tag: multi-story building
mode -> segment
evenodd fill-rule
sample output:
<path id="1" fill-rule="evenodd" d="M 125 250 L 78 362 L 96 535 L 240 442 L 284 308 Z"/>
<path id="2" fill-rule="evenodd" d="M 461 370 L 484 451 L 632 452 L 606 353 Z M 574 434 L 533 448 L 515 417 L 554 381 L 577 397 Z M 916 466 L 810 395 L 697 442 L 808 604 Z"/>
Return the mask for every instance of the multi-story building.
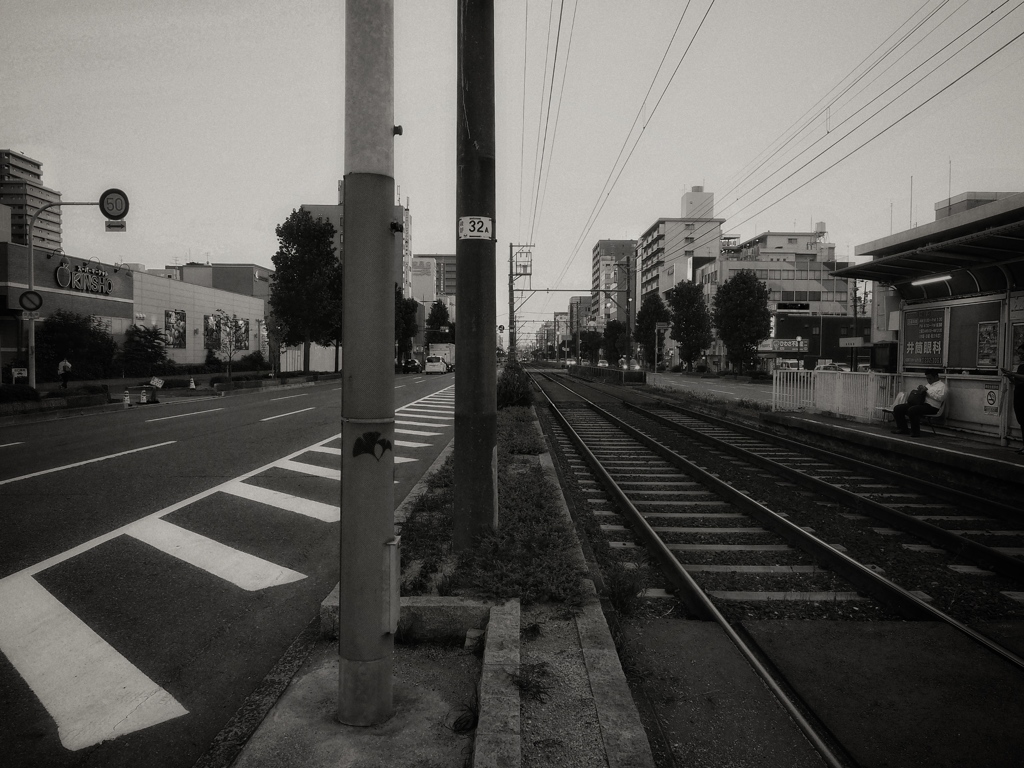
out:
<path id="1" fill-rule="evenodd" d="M 564 356 L 568 352 L 570 335 L 569 316 L 569 312 L 555 312 L 554 316 L 555 340 L 556 348 L 560 356 Z"/>
<path id="2" fill-rule="evenodd" d="M 407 298 L 412 298 L 429 308 L 438 297 L 437 292 L 437 271 L 438 265 L 435 259 L 414 257 L 411 261 L 411 295 Z"/>
<path id="3" fill-rule="evenodd" d="M 639 270 L 639 305 L 649 293 L 656 292 L 664 297 L 665 293 L 681 281 L 691 279 L 694 259 L 717 259 L 721 251 L 721 226 L 725 220 L 714 218 L 714 194 L 703 192 L 703 187 L 697 186 L 683 196 L 681 203 L 681 218 L 660 218 L 644 232 L 636 243 L 636 260 Z"/>
<path id="4" fill-rule="evenodd" d="M 599 240 L 592 249 L 592 282 L 589 313 L 595 324 L 595 330 L 602 333 L 608 322 L 615 320 L 628 323 L 630 300 L 632 293 L 629 286 L 631 278 L 634 272 L 633 261 L 636 245 L 635 240 Z"/>
<path id="5" fill-rule="evenodd" d="M 335 254 L 343 263 L 344 259 L 344 205 L 343 200 L 336 205 L 302 204 L 299 209 L 309 212 L 314 220 L 321 219 L 330 223 L 334 227 L 335 233 L 333 243 L 335 250 Z"/>
<path id="6" fill-rule="evenodd" d="M 435 277 L 435 297 L 443 302 L 449 311 L 450 320 L 455 321 L 456 295 L 456 258 L 454 254 L 418 254 L 415 258 L 419 260 L 430 259 L 436 262 Z"/>
<path id="7" fill-rule="evenodd" d="M 28 246 L 29 229 L 32 217 L 46 204 L 61 201 L 61 193 L 46 187 L 42 184 L 42 163 L 12 150 L 0 150 L 0 203 L 11 208 L 11 242 Z M 53 207 L 39 214 L 34 227 L 34 246 L 52 251 L 59 249 L 62 241 L 61 214 L 59 207 Z"/>

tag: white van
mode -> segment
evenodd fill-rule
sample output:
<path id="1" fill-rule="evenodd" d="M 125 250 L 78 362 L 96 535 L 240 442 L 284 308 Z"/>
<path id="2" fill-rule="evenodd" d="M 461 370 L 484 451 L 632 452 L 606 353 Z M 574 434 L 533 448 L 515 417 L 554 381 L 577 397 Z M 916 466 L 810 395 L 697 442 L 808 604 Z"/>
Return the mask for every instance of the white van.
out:
<path id="1" fill-rule="evenodd" d="M 426 360 L 424 372 L 427 374 L 436 373 L 447 373 L 447 367 L 443 358 L 435 355 L 426 356 Z"/>

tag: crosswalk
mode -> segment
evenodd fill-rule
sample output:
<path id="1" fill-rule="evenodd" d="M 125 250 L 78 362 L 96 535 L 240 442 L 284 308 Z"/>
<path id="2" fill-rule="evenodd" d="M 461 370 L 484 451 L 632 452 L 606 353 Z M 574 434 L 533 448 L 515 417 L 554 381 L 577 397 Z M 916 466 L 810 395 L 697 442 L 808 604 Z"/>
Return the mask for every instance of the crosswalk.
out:
<path id="1" fill-rule="evenodd" d="M 340 483 L 340 433 L 172 505 L 0 580 L 0 650 L 55 721 L 61 743 L 66 750 L 79 750 L 189 714 L 186 708 L 51 594 L 36 577 L 48 569 L 120 537 L 130 538 L 249 593 L 294 583 L 306 578 L 304 574 L 228 545 L 167 520 L 168 515 L 206 500 L 233 497 L 296 515 L 308 525 L 333 525 L 340 522 L 340 506 L 269 488 L 255 482 L 272 472 L 322 478 Z M 396 410 L 395 463 L 414 462 L 435 454 L 437 444 L 451 440 L 454 423 L 454 387 L 447 388 Z M 339 457 L 338 466 L 317 464 L 317 455 Z"/>

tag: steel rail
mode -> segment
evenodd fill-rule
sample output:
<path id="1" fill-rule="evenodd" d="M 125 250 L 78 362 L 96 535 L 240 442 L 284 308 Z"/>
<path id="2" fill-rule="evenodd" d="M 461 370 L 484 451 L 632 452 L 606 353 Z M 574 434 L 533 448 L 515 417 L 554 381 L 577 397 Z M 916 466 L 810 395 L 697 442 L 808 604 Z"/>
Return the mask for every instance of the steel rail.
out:
<path id="1" fill-rule="evenodd" d="M 911 620 L 937 620 L 948 625 L 1004 659 L 1024 672 L 1024 659 L 1013 652 L 965 625 L 839 551 L 710 474 L 576 393 L 587 405 L 678 468 L 700 477 L 754 517 L 802 550 L 811 554 L 823 564 L 835 571 L 856 586 Z M 545 375 L 549 380 L 571 392 L 565 385 Z"/>
<path id="2" fill-rule="evenodd" d="M 672 583 L 680 588 L 680 599 L 694 614 L 718 624 L 783 707 L 830 768 L 845 768 L 846 763 L 838 758 L 771 674 L 748 644 L 742 639 L 675 557 L 633 504 L 551 399 L 538 387 L 548 403 L 550 410 L 585 460 L 607 490 L 619 503 L 636 526 L 636 532 L 667 570 L 666 575 Z M 590 401 L 584 400 L 590 408 L 597 408 Z"/>

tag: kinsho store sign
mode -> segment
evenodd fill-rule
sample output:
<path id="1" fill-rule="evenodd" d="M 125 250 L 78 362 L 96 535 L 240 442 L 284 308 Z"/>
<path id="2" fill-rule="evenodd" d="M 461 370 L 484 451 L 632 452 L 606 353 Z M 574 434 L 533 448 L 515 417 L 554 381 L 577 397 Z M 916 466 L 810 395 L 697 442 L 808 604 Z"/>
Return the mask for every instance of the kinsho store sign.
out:
<path id="1" fill-rule="evenodd" d="M 98 268 L 84 265 L 73 267 L 66 260 L 62 260 L 55 271 L 55 281 L 61 288 L 80 291 L 87 293 L 94 293 L 108 295 L 113 291 L 113 284 L 107 272 Z"/>

